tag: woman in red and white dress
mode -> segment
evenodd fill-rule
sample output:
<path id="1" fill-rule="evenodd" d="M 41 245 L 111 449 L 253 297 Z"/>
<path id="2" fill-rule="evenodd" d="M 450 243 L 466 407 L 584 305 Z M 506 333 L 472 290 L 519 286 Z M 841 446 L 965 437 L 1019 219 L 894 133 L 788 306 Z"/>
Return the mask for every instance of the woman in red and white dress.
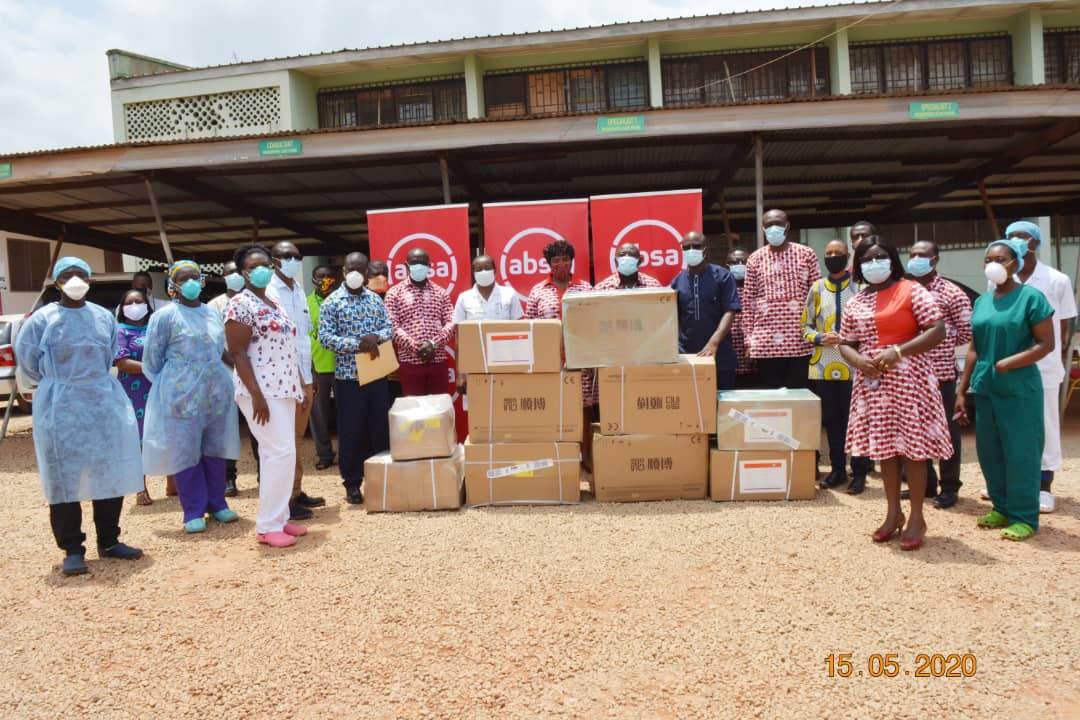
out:
<path id="1" fill-rule="evenodd" d="M 927 530 L 923 514 L 927 459 L 949 458 L 953 452 L 938 383 L 928 351 L 944 339 L 945 330 L 940 310 L 930 293 L 917 283 L 904 279 L 904 268 L 896 248 L 874 235 L 863 241 L 855 252 L 852 276 L 865 288 L 845 306 L 841 330 L 841 355 L 855 370 L 846 449 L 852 456 L 867 457 L 880 461 L 888 506 L 885 522 L 872 535 L 874 542 L 884 542 L 901 532 L 901 549 L 912 550 L 921 547 Z M 900 504 L 901 464 L 910 490 L 910 515 L 906 525 Z"/>

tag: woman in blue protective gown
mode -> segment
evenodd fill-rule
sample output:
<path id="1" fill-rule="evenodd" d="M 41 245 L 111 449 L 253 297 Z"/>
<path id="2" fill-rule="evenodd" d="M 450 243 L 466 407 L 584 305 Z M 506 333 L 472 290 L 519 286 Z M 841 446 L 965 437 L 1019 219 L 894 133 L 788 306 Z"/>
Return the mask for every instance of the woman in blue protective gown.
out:
<path id="1" fill-rule="evenodd" d="M 99 557 L 136 560 L 143 551 L 119 542 L 119 522 L 124 496 L 141 491 L 143 473 L 139 447 L 139 433 L 134 411 L 119 382 L 110 373 L 117 346 L 117 322 L 108 310 L 85 300 L 91 278 L 90 266 L 80 258 L 66 257 L 55 262 L 53 277 L 61 292 L 61 301 L 43 306 L 22 324 L 14 346 L 19 366 L 39 385 L 33 406 L 33 433 L 37 461 L 55 540 L 66 554 L 62 571 L 67 575 L 87 573 L 80 501 L 92 500 Z"/>
<path id="2" fill-rule="evenodd" d="M 173 475 L 183 511 L 184 530 L 190 533 L 206 531 L 205 513 L 209 513 L 220 522 L 234 522 L 239 516 L 228 507 L 225 497 L 225 461 L 239 457 L 238 415 L 234 401 L 232 380 L 226 361 L 224 329 L 219 313 L 199 300 L 204 281 L 197 263 L 185 260 L 174 263 L 169 272 L 169 293 L 174 301 L 152 315 L 147 332 L 142 363 L 144 373 L 152 382 L 144 420 L 143 463 L 147 475 Z"/>

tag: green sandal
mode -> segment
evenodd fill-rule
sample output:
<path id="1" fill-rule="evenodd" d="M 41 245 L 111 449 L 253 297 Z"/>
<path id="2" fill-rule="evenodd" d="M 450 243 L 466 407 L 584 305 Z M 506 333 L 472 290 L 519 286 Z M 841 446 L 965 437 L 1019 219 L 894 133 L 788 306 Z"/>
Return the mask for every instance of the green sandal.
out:
<path id="1" fill-rule="evenodd" d="M 1001 535 L 1003 539 L 1014 541 L 1020 541 L 1025 540 L 1033 536 L 1036 532 L 1032 527 L 1024 523 L 1017 522 L 1011 525 L 1002 531 Z"/>
<path id="2" fill-rule="evenodd" d="M 990 512 L 977 518 L 977 526 L 983 528 L 1004 528 L 1010 525 L 1007 517 L 1001 513 L 995 510 L 991 510 Z"/>

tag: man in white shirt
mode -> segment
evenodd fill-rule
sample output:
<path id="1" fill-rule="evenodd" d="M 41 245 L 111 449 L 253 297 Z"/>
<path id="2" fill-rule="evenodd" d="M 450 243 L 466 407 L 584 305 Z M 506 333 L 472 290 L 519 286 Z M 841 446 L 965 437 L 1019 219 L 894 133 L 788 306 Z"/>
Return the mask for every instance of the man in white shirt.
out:
<path id="1" fill-rule="evenodd" d="M 1056 503 L 1051 490 L 1054 474 L 1062 465 L 1059 404 L 1060 386 L 1065 377 L 1068 320 L 1078 316 L 1073 287 L 1068 276 L 1038 260 L 1038 249 L 1042 241 L 1040 228 L 1035 223 L 1019 221 L 1007 226 L 1006 238 L 1019 238 L 1028 242 L 1028 252 L 1024 257 L 1023 267 L 1017 275 L 1019 281 L 1041 291 L 1054 310 L 1055 351 L 1047 355 L 1037 363 L 1042 379 L 1044 394 L 1044 410 L 1045 442 L 1042 457 L 1042 471 L 1040 501 L 1040 512 L 1054 512 Z"/>
<path id="2" fill-rule="evenodd" d="M 271 251 L 271 258 L 275 268 L 275 273 L 266 289 L 267 295 L 279 303 L 296 326 L 296 345 L 306 402 L 297 406 L 295 428 L 297 448 L 295 466 L 293 493 L 290 505 L 290 519 L 296 520 L 308 518 L 314 515 L 309 508 L 325 505 L 324 498 L 309 496 L 301 490 L 304 471 L 302 457 L 299 450 L 308 424 L 314 391 L 312 355 L 310 341 L 311 323 L 306 294 L 300 279 L 302 275 L 302 254 L 292 242 L 282 241 L 274 245 Z"/>
<path id="3" fill-rule="evenodd" d="M 472 269 L 475 283 L 473 287 L 461 293 L 458 298 L 454 309 L 453 322 L 457 324 L 465 320 L 517 320 L 523 316 L 523 309 L 512 287 L 495 284 L 495 262 L 489 255 L 480 255 L 472 260 Z"/>

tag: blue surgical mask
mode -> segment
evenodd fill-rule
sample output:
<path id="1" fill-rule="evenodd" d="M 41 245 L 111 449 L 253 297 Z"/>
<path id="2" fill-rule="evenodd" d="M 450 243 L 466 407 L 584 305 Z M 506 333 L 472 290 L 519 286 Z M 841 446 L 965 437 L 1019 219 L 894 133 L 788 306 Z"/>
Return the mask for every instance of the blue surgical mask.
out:
<path id="1" fill-rule="evenodd" d="M 303 260 L 292 258 L 287 258 L 280 261 L 282 274 L 291 279 L 296 278 L 302 270 Z"/>
<path id="2" fill-rule="evenodd" d="M 907 264 L 907 271 L 913 276 L 918 277 L 922 277 L 930 273 L 933 269 L 929 258 L 916 256 L 910 258 Z"/>
<path id="3" fill-rule="evenodd" d="M 268 286 L 273 276 L 273 270 L 267 266 L 259 266 L 249 272 L 248 278 L 252 285 L 256 288 L 262 289 Z"/>
<path id="4" fill-rule="evenodd" d="M 192 278 L 187 280 L 180 285 L 180 292 L 183 297 L 189 301 L 193 301 L 199 298 L 202 288 L 202 283 L 196 279 Z"/>
<path id="5" fill-rule="evenodd" d="M 889 279 L 892 273 L 891 259 L 875 259 L 866 261 L 861 264 L 861 269 L 864 280 L 870 284 L 879 284 Z"/>
<path id="6" fill-rule="evenodd" d="M 235 272 L 227 274 L 224 278 L 228 290 L 235 292 L 241 291 L 245 285 L 245 280 L 241 274 Z"/>
<path id="7" fill-rule="evenodd" d="M 744 281 L 746 274 L 746 266 L 742 264 L 735 264 L 730 267 L 729 271 L 736 281 Z"/>
<path id="8" fill-rule="evenodd" d="M 409 264 L 409 270 L 410 278 L 415 282 L 422 282 L 428 279 L 430 270 L 429 266 L 422 264 Z"/>
<path id="9" fill-rule="evenodd" d="M 617 259 L 617 268 L 619 275 L 628 276 L 635 274 L 638 270 L 639 264 L 639 259 L 632 256 L 619 256 Z"/>
<path id="10" fill-rule="evenodd" d="M 775 247 L 781 245 L 785 241 L 787 232 L 786 227 L 773 225 L 765 228 L 765 238 L 770 245 Z"/>
<path id="11" fill-rule="evenodd" d="M 691 267 L 695 267 L 701 264 L 704 258 L 704 250 L 700 249 L 692 248 L 683 251 L 684 259 L 687 265 Z"/>

